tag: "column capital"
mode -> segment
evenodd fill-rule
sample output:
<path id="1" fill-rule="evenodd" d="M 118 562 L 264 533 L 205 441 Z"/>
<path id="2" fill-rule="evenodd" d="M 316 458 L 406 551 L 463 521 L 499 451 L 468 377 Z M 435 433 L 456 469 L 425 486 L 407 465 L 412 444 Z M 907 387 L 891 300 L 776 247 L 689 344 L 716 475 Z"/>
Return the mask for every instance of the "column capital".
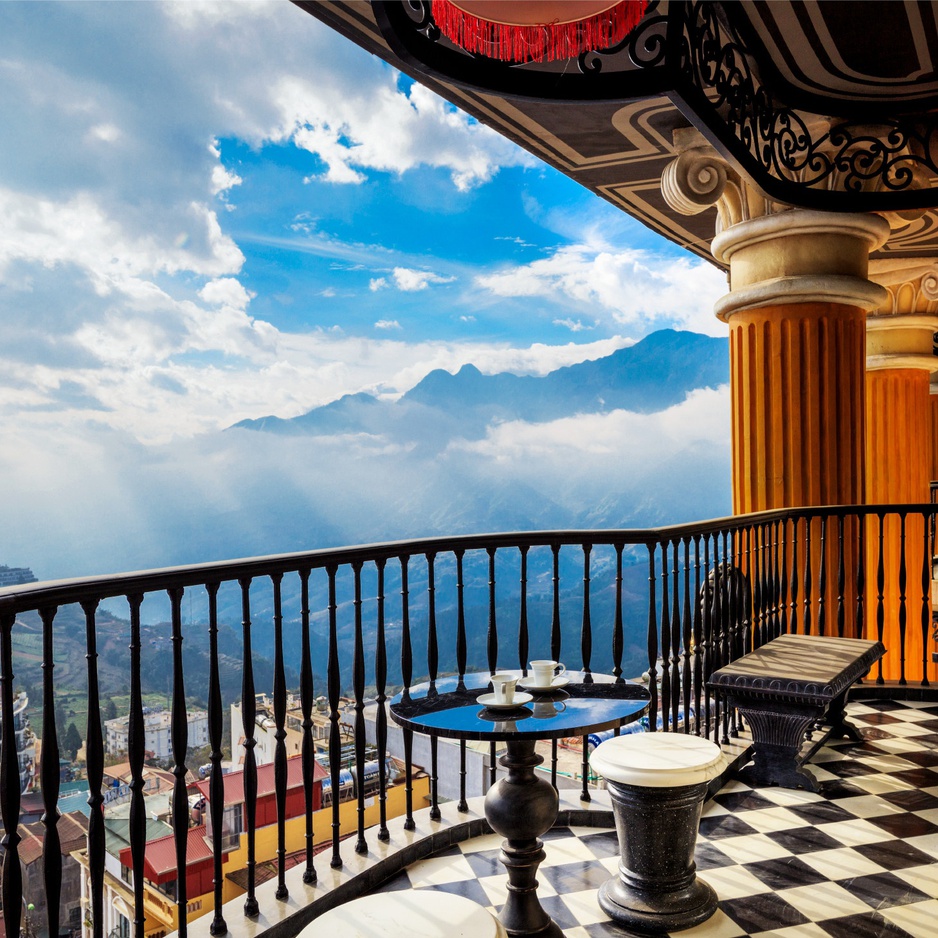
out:
<path id="1" fill-rule="evenodd" d="M 875 259 L 870 262 L 870 278 L 885 289 L 885 299 L 867 318 L 867 370 L 902 369 L 924 370 L 930 373 L 938 371 L 938 359 L 934 352 L 935 335 L 938 331 L 938 259 L 925 257 Z"/>
<path id="2" fill-rule="evenodd" d="M 770 200 L 744 179 L 709 146 L 689 146 L 667 165 L 660 178 L 663 197 L 675 211 L 695 215 L 714 205 L 717 210 L 716 234 L 710 246 L 715 261 L 729 268 L 731 292 L 716 302 L 715 314 L 725 322 L 735 313 L 764 307 L 808 303 L 829 303 L 855 307 L 867 311 L 879 308 L 888 298 L 884 287 L 868 279 L 869 254 L 889 240 L 890 221 L 876 214 L 845 214 L 799 209 Z"/>

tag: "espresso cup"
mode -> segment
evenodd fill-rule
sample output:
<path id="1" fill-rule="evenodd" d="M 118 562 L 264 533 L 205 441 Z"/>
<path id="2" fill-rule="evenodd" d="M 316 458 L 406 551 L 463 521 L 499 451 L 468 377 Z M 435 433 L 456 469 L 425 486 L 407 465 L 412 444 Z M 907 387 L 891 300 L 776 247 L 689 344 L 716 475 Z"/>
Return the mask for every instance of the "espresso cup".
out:
<path id="1" fill-rule="evenodd" d="M 553 660 L 535 660 L 530 662 L 530 666 L 534 679 L 534 684 L 539 687 L 550 687 L 556 677 L 562 675 L 565 671 L 565 667 L 563 664 Z"/>
<path id="2" fill-rule="evenodd" d="M 496 703 L 501 704 L 512 704 L 515 694 L 515 688 L 519 679 L 514 675 L 509 673 L 496 673 L 491 676 L 491 680 Z"/>

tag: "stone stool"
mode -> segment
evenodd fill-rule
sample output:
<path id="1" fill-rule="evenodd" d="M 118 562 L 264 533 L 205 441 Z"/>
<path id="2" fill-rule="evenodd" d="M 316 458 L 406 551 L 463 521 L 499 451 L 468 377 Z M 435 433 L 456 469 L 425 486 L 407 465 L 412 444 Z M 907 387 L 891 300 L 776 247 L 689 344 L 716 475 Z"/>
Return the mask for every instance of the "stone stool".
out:
<path id="1" fill-rule="evenodd" d="M 644 931 L 668 931 L 688 928 L 703 922 L 717 910 L 717 897 L 710 886 L 697 878 L 694 854 L 700 816 L 709 781 L 720 773 L 725 762 L 720 747 L 708 740 L 679 733 L 657 732 L 622 736 L 605 741 L 594 750 L 590 758 L 591 768 L 606 779 L 612 802 L 620 850 L 619 873 L 600 887 L 598 900 L 603 910 L 620 925 Z"/>
<path id="2" fill-rule="evenodd" d="M 507 934 L 500 922 L 484 908 L 468 898 L 428 889 L 373 894 L 345 903 L 316 918 L 300 934 L 299 938 L 321 938 L 326 935 L 347 938 L 507 938 Z"/>

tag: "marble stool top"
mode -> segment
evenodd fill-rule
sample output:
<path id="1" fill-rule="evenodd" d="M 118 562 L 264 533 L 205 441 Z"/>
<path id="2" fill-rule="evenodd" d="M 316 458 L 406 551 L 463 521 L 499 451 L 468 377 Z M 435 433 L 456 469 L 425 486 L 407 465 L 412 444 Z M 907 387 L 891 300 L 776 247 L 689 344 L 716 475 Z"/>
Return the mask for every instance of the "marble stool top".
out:
<path id="1" fill-rule="evenodd" d="M 430 891 L 402 891 L 365 896 L 332 909 L 316 919 L 301 932 L 299 938 L 314 938 L 325 935 L 341 936 L 345 938 L 508 938 L 504 927 L 489 911 L 467 898 L 447 893 Z"/>
<path id="2" fill-rule="evenodd" d="M 722 771 L 725 760 L 720 747 L 707 739 L 681 733 L 657 732 L 633 734 L 609 739 L 599 745 L 589 758 L 591 768 L 609 781 L 640 787 L 680 787 L 708 782 Z"/>

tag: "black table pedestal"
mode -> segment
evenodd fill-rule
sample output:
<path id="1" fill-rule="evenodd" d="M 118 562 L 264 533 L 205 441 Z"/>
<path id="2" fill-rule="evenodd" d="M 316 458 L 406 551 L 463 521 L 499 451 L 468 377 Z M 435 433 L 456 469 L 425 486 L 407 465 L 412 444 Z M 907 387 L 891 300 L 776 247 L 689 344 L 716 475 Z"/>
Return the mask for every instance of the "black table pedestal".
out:
<path id="1" fill-rule="evenodd" d="M 558 815 L 559 801 L 558 794 L 548 782 L 535 774 L 535 769 L 544 759 L 536 753 L 534 740 L 508 739 L 506 753 L 498 762 L 508 770 L 508 776 L 497 781 L 490 789 L 485 798 L 485 816 L 494 831 L 504 837 L 500 857 L 507 870 L 509 880 L 507 901 L 499 917 L 510 936 L 537 936 L 541 938 L 562 938 L 562 930 L 551 920 L 538 901 L 536 872 L 545 855 L 540 836 L 552 827 Z"/>
<path id="2" fill-rule="evenodd" d="M 599 887 L 599 906 L 617 923 L 642 931 L 659 932 L 688 928 L 707 920 L 717 909 L 717 897 L 710 885 L 696 878 L 694 854 L 702 806 L 708 787 L 707 783 L 677 787 L 639 787 L 608 780 L 620 847 L 619 874 Z"/>

